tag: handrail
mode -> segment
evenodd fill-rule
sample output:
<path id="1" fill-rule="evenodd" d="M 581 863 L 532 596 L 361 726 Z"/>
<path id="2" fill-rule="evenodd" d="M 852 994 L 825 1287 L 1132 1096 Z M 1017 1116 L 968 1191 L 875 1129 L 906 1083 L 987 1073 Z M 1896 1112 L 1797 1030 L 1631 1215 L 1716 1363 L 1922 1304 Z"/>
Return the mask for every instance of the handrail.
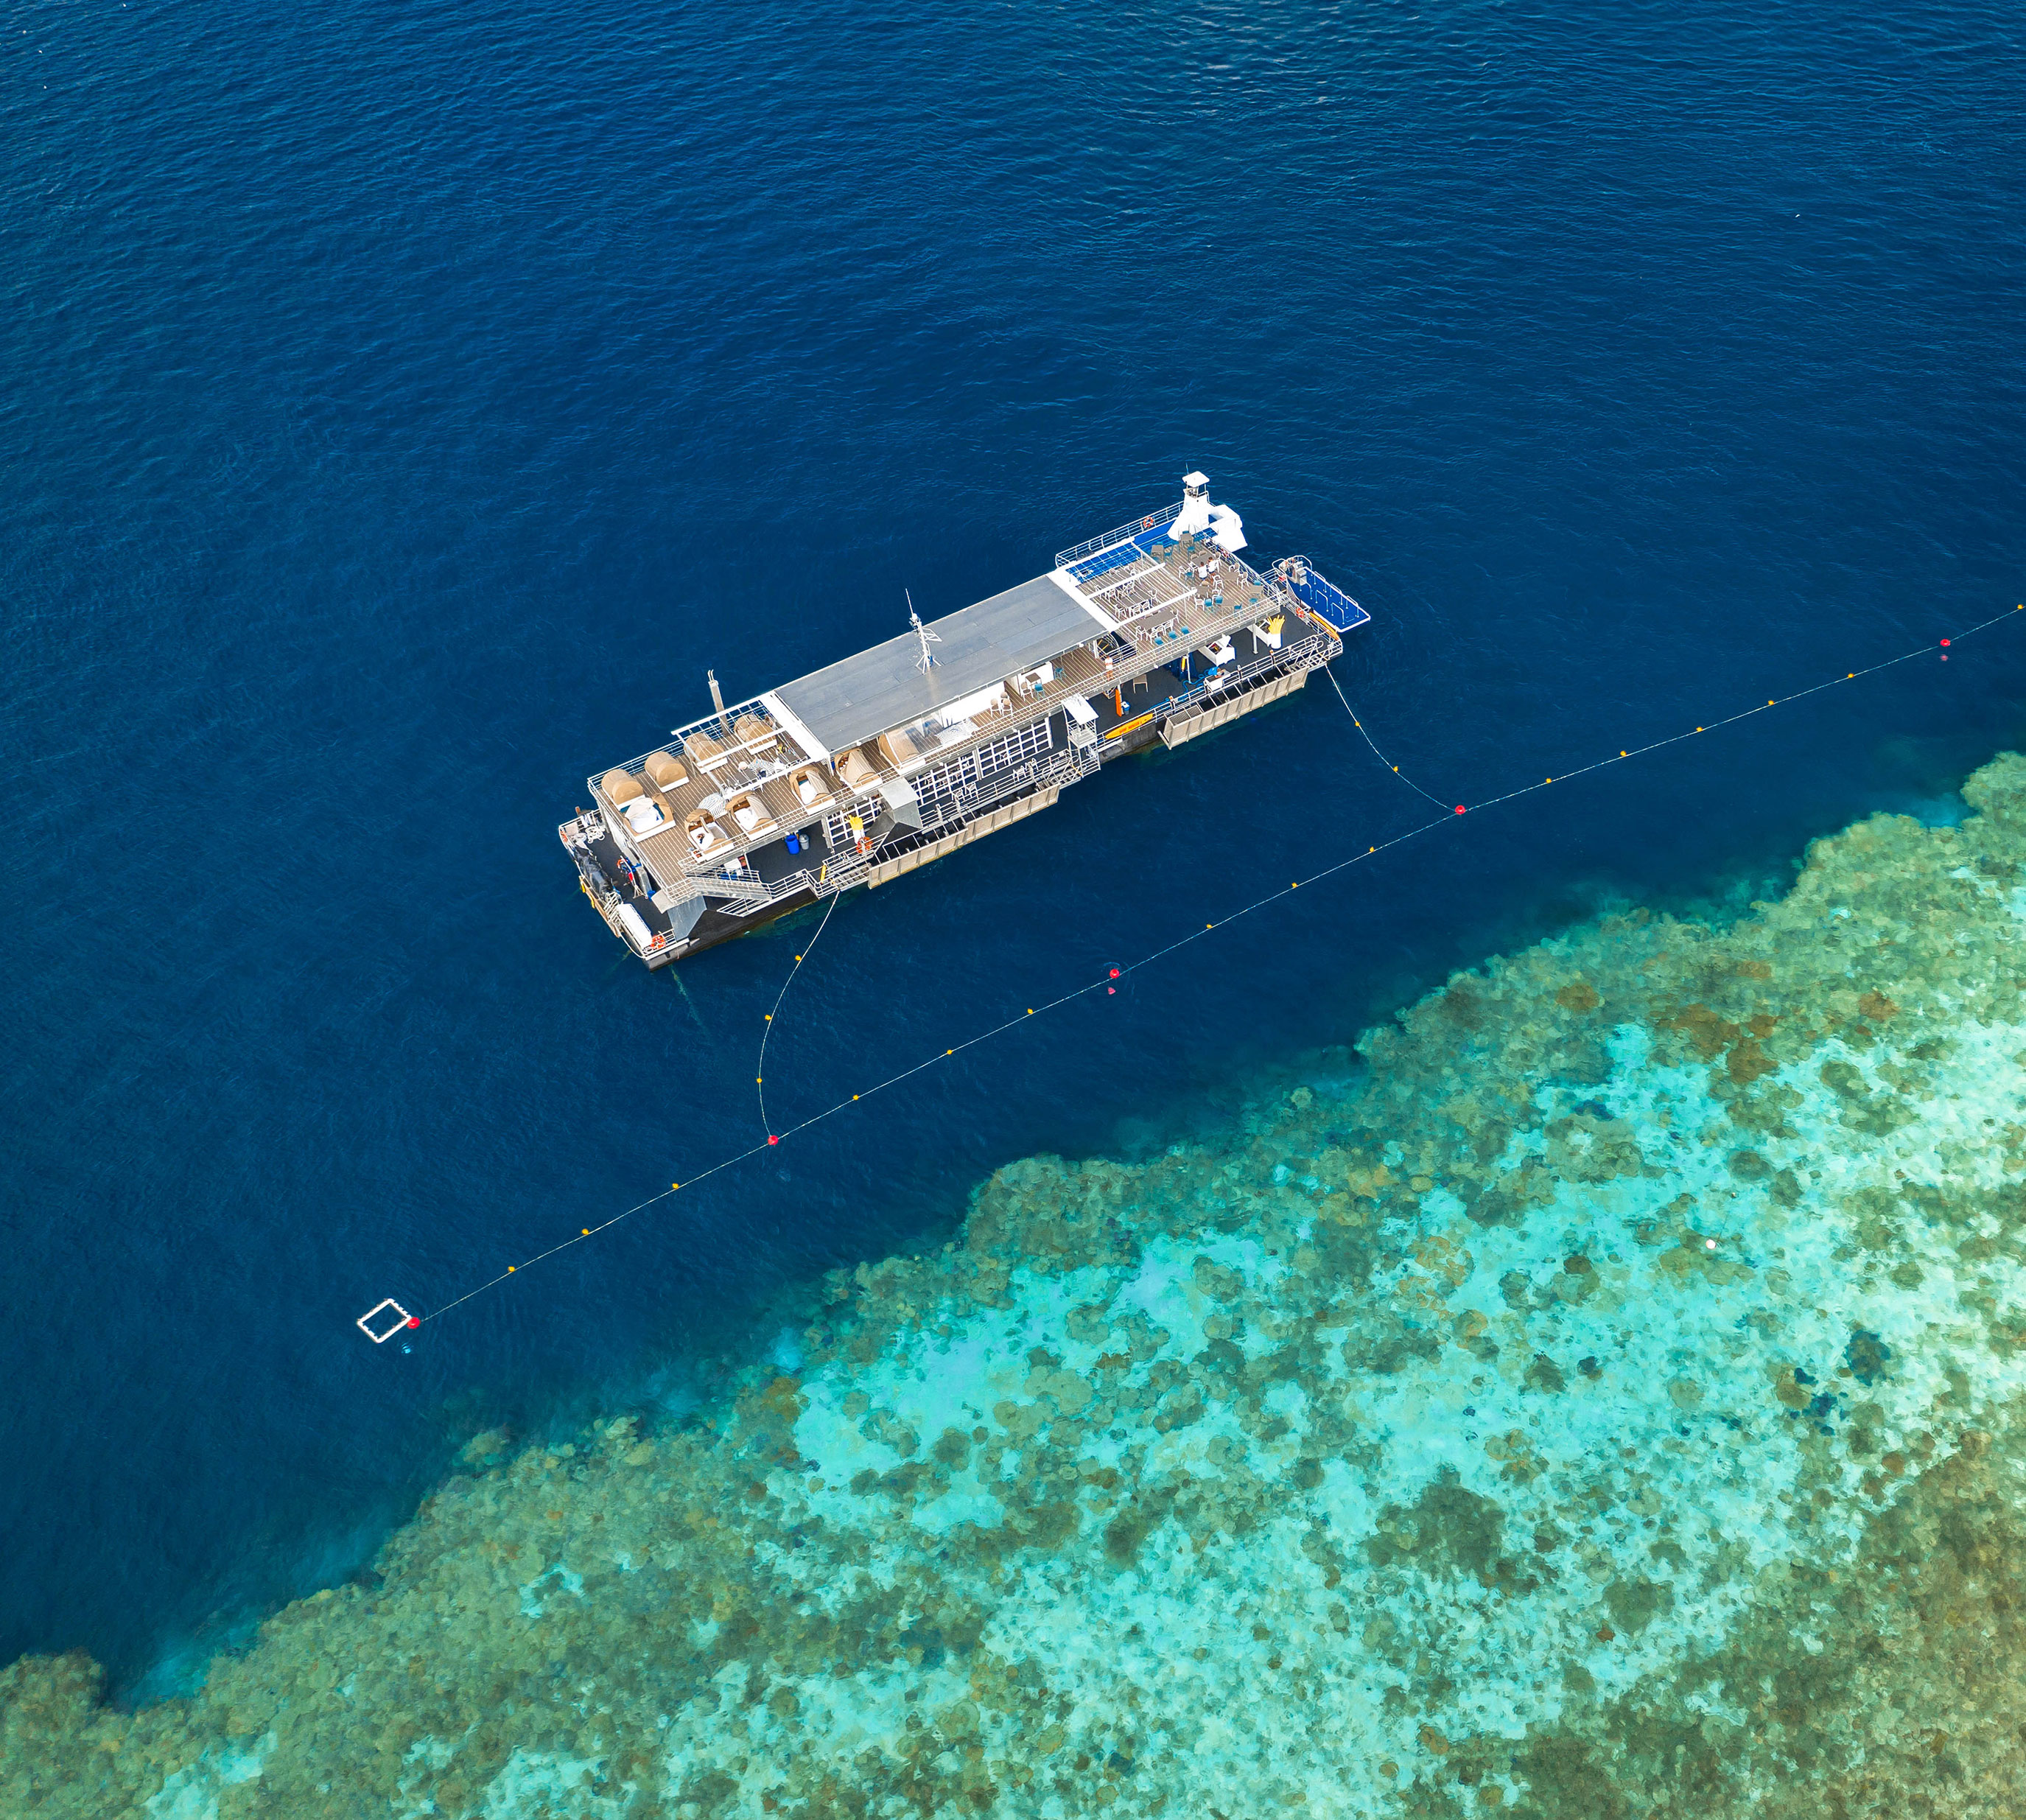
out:
<path id="1" fill-rule="evenodd" d="M 930 814 L 917 832 L 926 842 L 966 825 L 1001 802 L 1053 783 L 1061 785 L 1097 772 L 1103 763 L 1101 744 L 1086 747 L 1064 745 L 993 774 L 983 789 L 975 782 L 923 804 Z M 684 897 L 715 897 L 742 907 L 733 914 L 748 913 L 806 891 L 832 897 L 860 883 L 873 864 L 872 858 L 849 849 L 834 849 L 820 868 L 803 868 L 775 880 L 686 875 Z M 1267 653 L 1235 669 L 1222 671 L 1165 700 L 1156 711 L 1165 720 L 1210 698 L 1236 693 L 1265 672 L 1310 669 L 1326 661 L 1325 647 L 1339 642 L 1326 623 L 1279 651 Z M 617 905 L 622 900 L 615 890 L 610 902 L 597 902 L 601 914 L 617 934 Z M 1315 617 L 1294 602 L 1304 621 L 1315 624 Z M 947 812 L 935 812 L 937 801 L 947 801 Z"/>
<path id="2" fill-rule="evenodd" d="M 705 895 L 757 902 L 772 901 L 774 882 L 757 877 L 740 877 L 721 871 L 715 875 L 691 879 L 698 889 L 685 896 Z"/>
<path id="3" fill-rule="evenodd" d="M 819 869 L 801 868 L 775 880 L 688 877 L 685 882 L 693 887 L 685 896 L 725 900 L 758 908 L 809 890 L 823 896 L 834 895 L 860 882 L 872 862 L 856 852 L 834 850 L 832 857 Z M 925 821 L 919 832 L 932 839 L 941 831 L 961 827 L 999 801 L 1057 780 L 1094 772 L 1100 764 L 1096 754 L 1064 747 L 993 774 L 993 787 L 982 792 L 974 785 L 952 795 L 952 811 Z"/>
<path id="4" fill-rule="evenodd" d="M 1122 543 L 1174 519 L 1181 513 L 1184 502 L 1177 501 L 1171 507 L 1114 529 L 1056 554 L 1055 566 L 1061 569 L 1107 547 Z"/>
<path id="5" fill-rule="evenodd" d="M 911 832 L 919 837 L 919 844 L 927 844 L 967 826 L 1001 805 L 1051 787 L 1064 787 L 1079 779 L 1096 774 L 1101 767 L 1101 757 L 1096 749 L 1066 746 L 1053 750 L 1046 757 L 1037 757 L 993 776 L 1011 787 L 996 787 L 982 793 L 972 784 L 952 794 L 953 812 L 938 816 Z"/>
<path id="6" fill-rule="evenodd" d="M 1209 676 L 1160 703 L 1154 711 L 1161 719 L 1171 719 L 1177 710 L 1192 707 L 1212 695 L 1238 692 L 1244 684 L 1268 672 L 1277 669 L 1312 669 L 1329 659 L 1318 655 L 1305 662 L 1313 647 L 1317 650 L 1337 640 L 1326 629 L 1306 635 L 1284 649 L 1255 658 L 1246 665 Z"/>
<path id="7" fill-rule="evenodd" d="M 1254 589 L 1261 598 L 1258 609 L 1232 609 L 1233 621 L 1243 624 L 1269 610 L 1286 612 L 1314 630 L 1236 669 L 1227 669 L 1165 699 L 1157 711 L 1164 716 L 1188 709 L 1207 696 L 1241 687 L 1265 672 L 1328 660 L 1320 647 L 1336 636 L 1324 615 L 1305 605 L 1278 573 L 1263 574 L 1236 556 L 1226 553 L 1236 584 Z M 760 908 L 808 889 L 827 896 L 854 882 L 868 863 L 848 846 L 832 849 L 824 874 L 804 868 L 775 881 L 728 877 L 720 870 L 723 860 L 681 853 L 680 875 L 660 875 L 665 885 L 678 888 L 685 900 L 701 896 Z M 920 799 L 925 834 L 960 823 L 991 805 L 1059 775 L 1066 779 L 1096 768 L 1096 750 L 1064 743 L 951 791 Z M 1089 694 L 1109 686 L 1109 680 L 1088 678 L 1075 683 L 1060 672 L 1038 695 L 1011 705 L 1002 724 L 986 726 L 952 750 L 934 755 L 938 764 L 955 761 L 1006 732 L 1054 715 L 1069 694 Z M 825 823 L 856 811 L 871 821 L 880 811 L 878 798 L 852 794 L 816 817 Z M 877 768 L 882 782 L 901 779 L 912 790 L 919 784 L 882 761 Z M 1142 522 L 1162 522 L 1157 514 Z"/>
<path id="8" fill-rule="evenodd" d="M 1041 786 L 1058 775 L 1084 769 L 1077 750 L 1066 744 L 1030 757 L 1017 764 L 996 768 L 985 778 L 973 780 L 926 800 L 923 806 L 930 812 L 923 823 L 923 832 L 962 823 L 993 805 L 1020 793 L 1029 786 Z M 949 811 L 938 811 L 936 805 L 945 801 L 952 805 Z"/>

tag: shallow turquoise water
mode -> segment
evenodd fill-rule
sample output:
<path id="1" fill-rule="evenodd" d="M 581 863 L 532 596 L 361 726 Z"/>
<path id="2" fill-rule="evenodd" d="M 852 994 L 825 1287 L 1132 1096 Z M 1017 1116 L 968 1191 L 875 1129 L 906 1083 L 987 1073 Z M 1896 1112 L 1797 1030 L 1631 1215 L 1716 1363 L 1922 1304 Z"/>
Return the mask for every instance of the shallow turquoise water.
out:
<path id="1" fill-rule="evenodd" d="M 2017 1801 L 2026 1634 L 2014 1595 L 2026 1530 L 2026 758 L 2009 754 L 1968 780 L 1958 827 L 1880 815 L 1814 846 L 1791 892 L 1728 919 L 1615 913 L 1462 973 L 1290 1087 L 1265 1087 L 1214 1136 L 1129 1163 L 1037 1156 L 995 1171 L 950 1243 L 829 1273 L 766 1350 L 687 1414 L 622 1409 L 547 1442 L 490 1429 L 359 1580 L 288 1606 L 183 1697 L 120 1713 L 86 1657 L 28 1659 L 0 1675 L 0 1799 L 39 1813 L 204 1820 L 367 1811 L 535 1820 L 812 1814 L 1071 1815 L 1294 1811 L 1321 1815 L 2010 1814 Z"/>

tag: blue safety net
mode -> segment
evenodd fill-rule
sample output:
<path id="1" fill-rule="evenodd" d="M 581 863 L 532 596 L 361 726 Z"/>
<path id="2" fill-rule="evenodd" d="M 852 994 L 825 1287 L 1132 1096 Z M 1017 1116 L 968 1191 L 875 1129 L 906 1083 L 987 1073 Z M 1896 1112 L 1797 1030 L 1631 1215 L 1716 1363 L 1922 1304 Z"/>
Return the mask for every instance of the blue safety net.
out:
<path id="1" fill-rule="evenodd" d="M 1102 575 L 1151 555 L 1164 554 L 1163 547 L 1171 543 L 1169 529 L 1170 520 L 1166 521 L 1069 566 L 1070 573 L 1077 581 L 1087 583 Z"/>
<path id="2" fill-rule="evenodd" d="M 1370 617 L 1356 602 L 1326 580 L 1313 567 L 1305 564 L 1291 565 L 1281 571 L 1283 579 L 1301 603 L 1342 632 L 1368 622 Z"/>

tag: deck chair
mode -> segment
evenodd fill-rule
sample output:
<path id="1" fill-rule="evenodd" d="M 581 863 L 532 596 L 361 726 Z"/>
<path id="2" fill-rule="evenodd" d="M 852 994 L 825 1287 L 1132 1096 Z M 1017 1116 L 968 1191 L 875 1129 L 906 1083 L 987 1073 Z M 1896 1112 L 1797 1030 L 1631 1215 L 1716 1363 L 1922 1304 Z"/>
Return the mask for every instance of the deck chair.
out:
<path id="1" fill-rule="evenodd" d="M 688 782 L 688 773 L 679 761 L 666 750 L 659 750 L 650 755 L 643 763 L 644 773 L 658 789 L 666 791 L 677 787 Z"/>

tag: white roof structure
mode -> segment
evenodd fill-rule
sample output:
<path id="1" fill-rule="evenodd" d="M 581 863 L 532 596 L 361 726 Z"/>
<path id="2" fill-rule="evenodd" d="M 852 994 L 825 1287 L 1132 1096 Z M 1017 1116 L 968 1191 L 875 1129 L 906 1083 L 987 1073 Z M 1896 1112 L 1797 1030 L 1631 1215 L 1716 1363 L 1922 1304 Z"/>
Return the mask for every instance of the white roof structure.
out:
<path id="1" fill-rule="evenodd" d="M 777 688 L 771 695 L 787 711 L 782 719 L 791 729 L 805 728 L 826 751 L 833 754 L 890 730 L 914 722 L 1100 636 L 1111 624 L 1050 577 L 1044 575 L 929 624 L 934 663 L 925 675 L 919 665 L 922 647 L 912 631 Z"/>

